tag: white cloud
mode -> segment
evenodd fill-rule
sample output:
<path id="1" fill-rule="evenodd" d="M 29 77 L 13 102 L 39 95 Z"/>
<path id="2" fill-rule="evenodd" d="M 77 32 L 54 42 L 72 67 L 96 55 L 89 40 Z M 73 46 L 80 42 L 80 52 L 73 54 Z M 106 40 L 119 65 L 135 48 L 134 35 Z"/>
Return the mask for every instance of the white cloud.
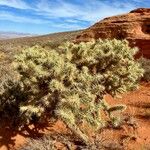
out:
<path id="1" fill-rule="evenodd" d="M 86 2 L 82 1 L 81 2 L 80 4 L 68 2 L 64 0 L 54 0 L 56 1 L 48 0 L 40 0 L 36 1 L 36 3 L 31 6 L 28 6 L 30 5 L 24 2 L 26 1 L 20 0 L 0 0 L 0 5 L 9 6 L 7 7 L 12 7 L 20 9 L 30 9 L 36 15 L 40 17 L 44 17 L 48 19 L 57 19 L 61 18 L 65 20 L 64 21 L 72 23 L 76 23 L 79 21 L 77 20 L 86 21 L 93 23 L 101 19 L 106 17 L 123 13 L 127 12 L 135 8 L 136 7 L 132 4 L 128 2 L 127 1 L 125 5 L 123 2 L 119 1 L 113 1 L 111 4 L 105 1 L 95 0 L 86 0 Z"/>
<path id="2" fill-rule="evenodd" d="M 14 22 L 23 23 L 42 24 L 40 25 L 44 24 L 48 24 L 50 27 L 51 28 L 55 28 L 62 29 L 66 30 L 66 29 L 70 30 L 73 29 L 71 30 L 75 29 L 79 29 L 83 26 L 76 24 L 71 24 L 67 22 L 54 22 L 50 20 L 36 19 L 34 18 L 33 20 L 33 18 L 18 16 L 12 13 L 4 11 L 0 11 L 0 20 L 5 20 Z"/>
<path id="3" fill-rule="evenodd" d="M 76 5 L 69 3 L 66 2 L 61 0 L 57 0 L 54 2 L 55 1 L 41 0 L 40 1 L 37 5 L 36 8 L 36 10 L 38 13 L 48 17 L 63 17 L 65 18 L 69 17 L 73 17 L 77 16 L 79 11 L 80 11 L 78 7 Z"/>
<path id="4" fill-rule="evenodd" d="M 86 0 L 86 2 L 82 1 L 80 5 L 78 4 L 74 4 L 70 2 L 66 2 L 65 0 L 55 0 L 57 1 L 40 0 L 41 1 L 37 4 L 36 9 L 34 9 L 38 15 L 41 15 L 48 18 L 63 18 L 69 20 L 69 19 L 73 21 L 74 20 L 78 20 L 87 21 L 92 23 L 97 21 L 105 17 L 111 16 L 124 13 L 129 11 L 135 8 L 136 7 L 132 4 L 128 2 L 125 5 L 123 2 L 115 1 L 110 4 L 103 1 L 95 0 Z"/>
<path id="5" fill-rule="evenodd" d="M 35 19 L 27 17 L 18 16 L 15 14 L 9 12 L 1 11 L 0 14 L 0 20 L 5 20 L 15 22 L 26 23 L 41 24 L 48 23 L 50 22 L 42 19 Z"/>
<path id="6" fill-rule="evenodd" d="M 31 4 L 27 3 L 25 3 L 25 0 L 0 0 L 0 6 L 6 6 L 15 8 L 20 9 L 29 9 L 28 13 L 32 13 L 33 14 L 27 16 L 13 13 L 9 11 L 7 12 L 1 11 L 0 14 L 0 20 L 7 20 L 15 22 L 27 23 L 40 24 L 48 24 L 53 28 L 57 28 L 68 30 L 73 29 L 71 30 L 78 29 L 85 27 L 85 24 L 90 25 L 106 17 L 115 15 L 125 13 L 135 8 L 136 6 L 131 2 L 136 1 L 140 1 L 138 0 L 132 0 L 125 3 L 123 1 L 115 0 L 109 3 L 107 2 L 109 1 L 99 0 L 86 0 L 77 1 L 80 3 L 74 3 L 70 1 L 62 0 L 38 0 Z M 32 15 L 35 17 L 34 20 Z"/>
<path id="7" fill-rule="evenodd" d="M 56 23 L 58 24 L 54 23 L 52 23 L 51 22 L 50 27 L 61 29 L 65 29 L 66 31 L 66 29 L 71 30 L 77 29 L 76 30 L 83 28 L 80 24 L 70 24 L 65 22 L 63 23 L 58 23 L 60 24 Z"/>
<path id="8" fill-rule="evenodd" d="M 30 9 L 31 7 L 26 3 L 22 0 L 0 0 L 0 4 L 1 6 L 5 6 L 19 9 Z"/>

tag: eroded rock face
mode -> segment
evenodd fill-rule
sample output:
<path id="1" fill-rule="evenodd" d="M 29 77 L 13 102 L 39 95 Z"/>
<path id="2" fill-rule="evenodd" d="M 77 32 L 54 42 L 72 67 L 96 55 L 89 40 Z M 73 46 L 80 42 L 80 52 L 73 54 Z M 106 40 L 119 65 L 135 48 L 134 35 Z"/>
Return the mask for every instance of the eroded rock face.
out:
<path id="1" fill-rule="evenodd" d="M 85 30 L 79 35 L 77 36 L 75 41 L 78 42 L 84 41 L 86 42 L 91 40 L 92 39 L 96 39 L 100 38 L 104 39 L 107 38 L 114 39 L 112 38 L 121 39 L 127 39 L 130 43 L 131 46 L 137 46 L 140 50 L 138 56 L 140 56 L 142 55 L 147 58 L 150 58 L 150 8 L 141 8 L 134 10 L 127 14 L 106 18 L 99 22 L 95 24 L 89 28 Z"/>

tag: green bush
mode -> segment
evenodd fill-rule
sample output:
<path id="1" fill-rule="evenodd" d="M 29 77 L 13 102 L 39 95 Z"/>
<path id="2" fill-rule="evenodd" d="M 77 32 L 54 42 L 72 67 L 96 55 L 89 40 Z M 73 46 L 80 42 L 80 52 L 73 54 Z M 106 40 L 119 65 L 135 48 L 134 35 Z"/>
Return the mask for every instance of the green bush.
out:
<path id="1" fill-rule="evenodd" d="M 121 41 L 113 39 L 115 40 L 100 40 L 77 44 L 67 42 L 60 47 L 59 47 L 57 51 L 53 50 L 48 51 L 38 46 L 27 49 L 18 55 L 15 60 L 14 65 L 20 76 L 19 85 L 20 94 L 23 98 L 17 105 L 19 109 L 19 116 L 24 124 L 30 123 L 32 121 L 44 118 L 45 112 L 49 112 L 49 114 L 64 121 L 69 128 L 81 139 L 86 143 L 88 142 L 88 138 L 85 133 L 85 130 L 79 125 L 83 124 L 87 124 L 96 130 L 105 125 L 105 120 L 101 116 L 102 111 L 106 111 L 111 120 L 115 118 L 110 115 L 111 111 L 116 111 L 116 108 L 124 109 L 124 107 L 115 106 L 113 110 L 105 101 L 103 97 L 107 92 L 113 96 L 119 95 L 123 93 L 136 88 L 143 73 L 143 69 L 141 69 L 139 63 L 135 62 L 133 56 L 137 51 L 137 49 L 129 47 L 126 40 Z M 19 99 L 16 95 L 15 99 Z"/>
<path id="2" fill-rule="evenodd" d="M 143 79 L 146 81 L 150 81 L 150 59 L 147 59 L 142 57 L 138 59 L 138 61 L 141 65 L 144 70 L 144 74 Z"/>

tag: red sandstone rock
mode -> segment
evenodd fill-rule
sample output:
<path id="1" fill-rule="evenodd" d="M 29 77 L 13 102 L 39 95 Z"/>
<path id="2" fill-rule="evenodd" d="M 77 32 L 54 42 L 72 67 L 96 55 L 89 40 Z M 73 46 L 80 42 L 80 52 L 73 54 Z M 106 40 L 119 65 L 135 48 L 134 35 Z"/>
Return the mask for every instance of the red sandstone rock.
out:
<path id="1" fill-rule="evenodd" d="M 111 38 L 122 39 L 127 39 L 130 43 L 131 46 L 137 46 L 140 50 L 139 54 L 137 55 L 142 55 L 147 58 L 150 58 L 150 8 L 141 8 L 134 10 L 129 13 L 122 15 L 115 16 L 103 19 L 103 20 L 95 24 L 89 28 L 85 30 L 79 35 L 77 36 L 75 41 L 78 42 L 85 41 L 85 42 L 89 41 L 94 38 L 95 39 L 101 38 L 103 39 L 108 38 L 113 39 Z"/>

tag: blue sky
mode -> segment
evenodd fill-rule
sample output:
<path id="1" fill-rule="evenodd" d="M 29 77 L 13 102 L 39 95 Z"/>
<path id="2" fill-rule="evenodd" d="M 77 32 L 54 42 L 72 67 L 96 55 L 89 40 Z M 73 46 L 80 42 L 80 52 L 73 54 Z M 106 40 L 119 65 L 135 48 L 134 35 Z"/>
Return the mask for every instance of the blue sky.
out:
<path id="1" fill-rule="evenodd" d="M 64 31 L 76 30 L 86 28 L 98 21 L 106 17 L 124 13 L 128 12 L 136 8 L 142 7 L 146 7 L 146 8 L 150 7 L 150 0 L 0 0 L 0 31 L 10 31 L 27 33 L 38 34 L 45 34 Z"/>

